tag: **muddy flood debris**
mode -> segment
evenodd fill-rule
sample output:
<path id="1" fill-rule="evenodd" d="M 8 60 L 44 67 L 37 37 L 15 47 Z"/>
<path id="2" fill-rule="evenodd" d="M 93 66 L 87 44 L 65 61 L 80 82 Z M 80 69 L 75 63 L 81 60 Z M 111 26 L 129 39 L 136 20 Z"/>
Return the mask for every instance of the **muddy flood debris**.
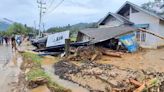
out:
<path id="1" fill-rule="evenodd" d="M 90 61 L 98 60 L 102 58 L 102 55 L 110 56 L 120 58 L 126 53 L 124 53 L 120 51 L 113 50 L 106 48 L 102 47 L 90 46 L 83 47 L 85 46 L 80 46 L 82 47 L 75 48 L 71 48 L 71 50 L 70 50 L 73 54 L 68 57 L 67 60 L 74 61 L 79 61 L 92 60 Z"/>
<path id="2" fill-rule="evenodd" d="M 41 57 L 36 54 L 28 52 L 22 52 L 23 61 L 20 67 L 21 71 L 19 75 L 19 76 L 18 80 L 19 79 L 18 83 L 15 83 L 15 87 L 12 92 L 32 92 L 43 87 L 44 88 L 46 88 L 47 92 L 71 92 L 71 90 L 69 89 L 67 89 L 63 87 L 58 84 L 53 80 L 51 78 L 45 71 L 42 67 L 41 61 L 42 63 L 42 57 Z M 40 92 L 39 90 L 38 92 Z"/>
<path id="3" fill-rule="evenodd" d="M 164 88 L 163 90 L 164 84 L 164 73 L 162 73 L 154 71 L 134 70 L 130 69 L 121 69 L 118 67 L 108 64 L 99 64 L 95 62 L 89 61 L 84 62 L 80 65 L 77 65 L 72 62 L 62 60 L 64 61 L 60 61 L 54 65 L 55 73 L 57 76 L 58 74 L 60 78 L 71 81 L 78 84 L 83 87 L 86 88 L 92 92 L 143 92 L 148 90 L 148 92 L 164 92 Z"/>

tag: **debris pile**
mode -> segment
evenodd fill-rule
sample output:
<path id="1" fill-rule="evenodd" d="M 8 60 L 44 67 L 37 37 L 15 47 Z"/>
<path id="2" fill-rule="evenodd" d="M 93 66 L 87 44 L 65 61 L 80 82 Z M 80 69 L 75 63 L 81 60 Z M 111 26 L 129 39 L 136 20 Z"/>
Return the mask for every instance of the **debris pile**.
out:
<path id="1" fill-rule="evenodd" d="M 74 54 L 69 56 L 68 59 L 68 60 L 73 61 L 85 61 L 89 60 L 92 61 L 96 60 L 101 59 L 102 55 L 105 55 L 115 57 L 121 58 L 122 57 L 124 53 L 122 52 L 120 52 L 116 51 L 101 47 L 89 46 L 85 47 L 79 47 L 75 50 L 71 52 L 74 52 Z"/>
<path id="2" fill-rule="evenodd" d="M 108 64 L 98 64 L 94 62 L 88 61 L 87 63 L 87 61 L 80 66 L 73 64 L 73 62 L 64 61 L 60 61 L 54 65 L 55 70 L 55 74 L 59 75 L 61 79 L 62 78 L 71 81 L 80 85 L 90 90 L 90 91 L 103 92 L 141 92 L 144 90 L 155 90 L 160 89 L 160 92 L 163 92 L 163 84 L 162 84 L 164 80 L 164 73 L 154 72 L 148 72 L 143 70 L 137 71 L 139 70 L 125 69 L 121 69 L 118 67 Z M 149 91 L 152 92 L 157 92 L 155 91 Z"/>
<path id="3" fill-rule="evenodd" d="M 89 60 L 94 61 L 92 60 L 99 59 L 100 58 L 102 54 L 96 47 L 92 46 L 87 46 L 89 47 L 78 47 L 75 51 L 74 55 L 70 55 L 68 58 L 68 60 L 75 61 L 80 61 Z"/>
<path id="4" fill-rule="evenodd" d="M 80 72 L 80 70 L 75 64 L 67 62 L 68 61 L 62 61 L 58 62 L 58 63 L 54 65 L 55 69 L 55 74 L 58 75 L 60 76 L 58 77 L 64 78 L 65 74 L 67 73 L 71 74 L 75 74 L 79 72 Z"/>

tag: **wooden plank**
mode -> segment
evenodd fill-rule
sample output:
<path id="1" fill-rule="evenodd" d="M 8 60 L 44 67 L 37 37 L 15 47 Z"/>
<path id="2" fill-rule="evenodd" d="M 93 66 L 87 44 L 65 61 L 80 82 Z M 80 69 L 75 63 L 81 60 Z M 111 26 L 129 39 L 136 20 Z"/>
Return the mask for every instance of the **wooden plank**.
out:
<path id="1" fill-rule="evenodd" d="M 70 39 L 65 39 L 65 53 L 66 57 L 68 57 L 70 53 Z"/>
<path id="2" fill-rule="evenodd" d="M 152 35 L 164 40 L 164 37 L 154 33 L 144 29 L 142 29 L 140 27 L 139 31 L 145 32 Z"/>
<path id="3" fill-rule="evenodd" d="M 155 78 L 153 79 L 152 79 L 148 81 L 143 84 L 138 88 L 134 91 L 132 92 L 142 92 L 145 88 L 149 88 L 151 85 L 155 85 L 153 83 L 158 80 Z"/>

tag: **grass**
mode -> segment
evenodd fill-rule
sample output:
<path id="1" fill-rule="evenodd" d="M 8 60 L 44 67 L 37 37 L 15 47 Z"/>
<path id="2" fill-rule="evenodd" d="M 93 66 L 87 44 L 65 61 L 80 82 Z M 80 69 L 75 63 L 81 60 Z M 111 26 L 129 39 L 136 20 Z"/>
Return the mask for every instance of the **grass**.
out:
<path id="1" fill-rule="evenodd" d="M 42 57 L 41 57 L 36 54 L 28 52 L 23 52 L 25 53 L 22 53 L 23 58 L 27 60 L 24 61 L 28 60 L 31 61 L 36 64 L 39 65 L 43 64 L 42 63 L 42 59 L 43 61 Z"/>
<path id="2" fill-rule="evenodd" d="M 145 88 L 141 91 L 144 92 L 148 92 L 148 90 L 149 88 L 157 86 L 159 82 L 157 78 L 152 79 L 150 82 L 150 86 L 149 84 L 148 88 Z"/>
<path id="3" fill-rule="evenodd" d="M 65 88 L 59 85 L 54 81 L 50 78 L 50 76 L 41 68 L 43 67 L 39 67 L 37 66 L 41 66 L 42 62 L 44 59 L 36 54 L 28 52 L 26 52 L 22 53 L 22 55 L 24 59 L 25 64 L 26 62 L 31 61 L 31 63 L 35 63 L 31 65 L 35 65 L 30 69 L 30 71 L 26 73 L 27 82 L 28 81 L 34 81 L 38 79 L 36 78 L 42 78 L 47 80 L 48 81 L 46 85 L 47 85 L 49 89 L 53 92 L 72 92 L 68 89 L 65 89 Z"/>
<path id="4" fill-rule="evenodd" d="M 72 92 L 68 89 L 65 89 L 65 88 L 59 85 L 55 82 L 51 80 L 50 76 L 42 69 L 34 68 L 33 68 L 25 75 L 27 76 L 27 80 L 30 81 L 34 81 L 38 79 L 36 78 L 42 78 L 47 80 L 48 81 L 46 85 L 47 85 L 49 89 L 53 92 Z"/>
<path id="5" fill-rule="evenodd" d="M 77 40 L 76 37 L 71 37 L 70 40 L 74 42 Z"/>
<path id="6" fill-rule="evenodd" d="M 43 69 L 37 68 L 33 68 L 26 74 L 27 76 L 27 80 L 29 81 L 33 81 L 37 79 L 38 78 L 43 78 L 48 80 L 49 81 L 50 81 L 50 77 L 45 73 Z"/>

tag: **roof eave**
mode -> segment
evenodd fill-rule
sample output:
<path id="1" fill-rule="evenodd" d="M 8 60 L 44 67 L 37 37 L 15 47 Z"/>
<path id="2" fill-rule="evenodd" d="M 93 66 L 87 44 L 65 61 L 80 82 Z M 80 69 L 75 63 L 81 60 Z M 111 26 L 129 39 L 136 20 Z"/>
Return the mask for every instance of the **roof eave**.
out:
<path id="1" fill-rule="evenodd" d="M 118 14 L 125 5 L 128 4 L 132 6 L 134 6 L 132 7 L 138 10 L 146 13 L 153 16 L 162 20 L 164 20 L 164 18 L 160 16 L 159 16 L 156 14 L 150 12 L 146 10 L 145 10 L 137 5 L 134 4 L 128 1 L 126 1 L 118 10 L 116 13 Z"/>

